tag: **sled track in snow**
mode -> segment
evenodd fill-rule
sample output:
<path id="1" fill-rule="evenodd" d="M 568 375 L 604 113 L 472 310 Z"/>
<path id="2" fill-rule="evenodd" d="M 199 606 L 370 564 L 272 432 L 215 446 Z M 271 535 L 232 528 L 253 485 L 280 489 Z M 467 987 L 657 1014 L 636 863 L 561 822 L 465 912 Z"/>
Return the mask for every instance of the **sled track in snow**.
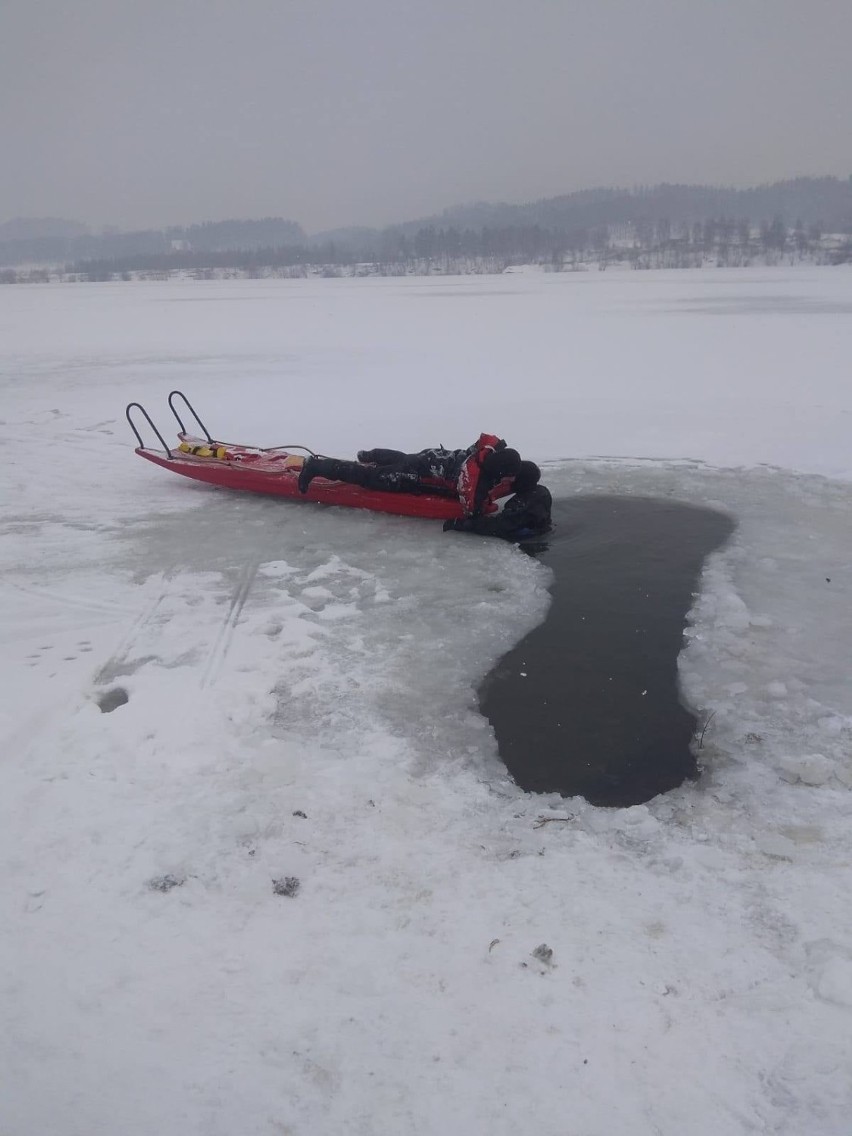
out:
<path id="1" fill-rule="evenodd" d="M 100 667 L 95 674 L 94 681 L 97 686 L 112 681 L 114 675 L 128 660 L 131 652 L 142 630 L 155 615 L 169 592 L 169 582 L 175 568 L 170 568 L 161 575 L 161 587 L 158 594 L 137 616 L 119 644 L 110 656 Z"/>
<path id="2" fill-rule="evenodd" d="M 256 559 L 245 564 L 242 570 L 226 614 L 210 653 L 201 678 L 202 689 L 212 685 L 218 676 L 231 645 L 235 629 L 258 571 L 260 561 Z"/>

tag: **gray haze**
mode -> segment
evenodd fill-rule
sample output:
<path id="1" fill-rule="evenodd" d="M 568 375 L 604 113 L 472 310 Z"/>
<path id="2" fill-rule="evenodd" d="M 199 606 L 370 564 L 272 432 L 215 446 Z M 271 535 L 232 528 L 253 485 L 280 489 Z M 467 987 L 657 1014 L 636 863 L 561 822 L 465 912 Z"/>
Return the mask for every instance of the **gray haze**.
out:
<path id="1" fill-rule="evenodd" d="M 803 174 L 852 174 L 852 2 L 848 0 L 0 0 L 0 221 L 18 215 L 53 215 L 130 228 L 230 217 L 286 216 L 312 231 L 337 225 L 391 223 L 469 200 L 529 200 L 599 185 L 632 185 L 672 181 L 743 186 Z"/>

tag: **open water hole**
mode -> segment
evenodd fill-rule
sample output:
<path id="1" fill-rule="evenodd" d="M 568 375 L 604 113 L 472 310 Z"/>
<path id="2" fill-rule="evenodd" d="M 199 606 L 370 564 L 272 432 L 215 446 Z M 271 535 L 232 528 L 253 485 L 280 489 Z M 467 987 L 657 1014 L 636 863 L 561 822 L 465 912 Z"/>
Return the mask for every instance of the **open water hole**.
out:
<path id="1" fill-rule="evenodd" d="M 516 783 L 525 791 L 581 795 L 595 805 L 626 806 L 643 802 L 697 774 L 694 738 L 698 720 L 680 701 L 677 664 L 687 618 L 706 557 L 726 541 L 735 527 L 732 518 L 715 510 L 648 498 L 591 496 L 553 502 L 554 531 L 541 546 L 529 549 L 553 570 L 552 603 L 546 620 L 499 661 L 479 687 L 480 708 L 494 728 L 500 754 Z"/>

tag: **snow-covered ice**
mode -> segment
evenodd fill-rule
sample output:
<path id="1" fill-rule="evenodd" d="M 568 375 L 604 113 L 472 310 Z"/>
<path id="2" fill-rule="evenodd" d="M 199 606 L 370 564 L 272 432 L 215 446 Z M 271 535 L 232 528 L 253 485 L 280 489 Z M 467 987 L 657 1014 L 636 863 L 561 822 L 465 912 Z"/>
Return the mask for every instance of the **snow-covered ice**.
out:
<path id="1" fill-rule="evenodd" d="M 5 1136 L 244 1136 L 418 1133 L 667 1136 L 766 1133 L 847 1136 L 852 1129 L 852 872 L 848 854 L 852 799 L 852 448 L 852 271 L 814 268 L 447 279 L 129 283 L 0 288 L 2 660 L 0 838 L 0 1131 Z M 604 492 L 668 497 L 729 510 L 739 523 L 731 543 L 708 562 L 679 663 L 685 697 L 705 722 L 700 782 L 628 810 L 520 793 L 507 778 L 473 692 L 482 675 L 547 612 L 548 570 L 506 544 L 442 535 L 439 524 L 215 492 L 135 459 L 123 405 L 138 397 L 172 433 L 164 396 L 183 388 L 216 434 L 255 444 L 299 443 L 345 456 L 366 445 L 464 444 L 483 429 L 497 431 L 543 465 L 555 495 Z"/>

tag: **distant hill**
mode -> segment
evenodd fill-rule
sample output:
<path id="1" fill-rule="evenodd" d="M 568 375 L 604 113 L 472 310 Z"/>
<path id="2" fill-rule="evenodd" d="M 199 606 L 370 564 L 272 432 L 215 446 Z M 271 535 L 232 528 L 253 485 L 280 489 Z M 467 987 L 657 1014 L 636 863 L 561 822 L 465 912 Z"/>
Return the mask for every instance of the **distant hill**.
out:
<path id="1" fill-rule="evenodd" d="M 87 259 L 108 260 L 167 254 L 176 247 L 192 249 L 200 253 L 223 253 L 229 251 L 300 245 L 306 242 L 306 234 L 298 223 L 280 218 L 266 218 L 259 220 L 231 220 L 132 232 L 110 232 L 95 236 L 74 222 L 50 222 L 57 226 L 72 226 L 71 230 L 49 232 L 44 230 L 49 222 L 32 219 L 20 219 L 0 225 L 0 265 L 17 265 L 28 263 L 58 263 Z"/>
<path id="2" fill-rule="evenodd" d="M 341 245 L 348 248 L 361 247 L 371 241 L 380 230 L 364 226 L 351 226 L 321 231 L 308 236 L 307 242 L 310 247 L 315 247 L 331 245 Z"/>
<path id="3" fill-rule="evenodd" d="M 780 228 L 852 234 L 852 178 L 821 177 L 794 179 L 747 189 L 667 184 L 630 189 L 601 187 L 522 204 L 479 202 L 454 206 L 432 215 L 380 229 L 357 228 L 332 230 L 310 236 L 308 245 L 319 253 L 332 247 L 337 259 L 347 254 L 356 261 L 389 260 L 408 255 L 435 255 L 439 250 L 468 249 L 513 255 L 538 254 L 547 244 L 580 247 L 605 243 L 607 231 L 629 230 L 634 236 L 654 231 L 680 232 L 721 222 L 758 229 L 774 224 Z M 469 234 L 479 234 L 481 239 L 473 242 Z"/>
<path id="4" fill-rule="evenodd" d="M 76 221 L 54 218 L 16 218 L 0 223 L 0 242 L 19 240 L 48 239 L 64 239 L 85 235 L 88 231 L 87 226 Z"/>
<path id="5" fill-rule="evenodd" d="M 534 225 L 563 232 L 606 225 L 620 225 L 666 221 L 683 226 L 719 219 L 747 220 L 757 225 L 779 218 L 790 229 L 800 221 L 804 226 L 818 225 L 825 231 L 852 232 L 852 178 L 823 177 L 794 179 L 746 189 L 668 184 L 631 189 L 597 188 L 523 204 L 489 203 L 481 202 L 450 207 L 434 215 L 393 227 L 409 235 L 427 226 L 464 229 L 503 228 Z"/>
<path id="6" fill-rule="evenodd" d="M 347 227 L 307 235 L 299 223 L 278 217 L 250 220 L 235 219 L 145 231 L 92 234 L 75 221 L 21 218 L 0 225 L 0 266 L 72 264 L 74 271 L 105 273 L 145 268 L 164 271 L 172 267 L 192 269 L 322 264 L 393 263 L 460 255 L 539 258 L 550 251 L 557 260 L 567 250 L 601 250 L 611 243 L 667 244 L 672 238 L 708 249 L 721 231 L 723 244 L 730 244 L 733 228 L 739 233 L 737 243 L 743 247 L 750 232 L 767 230 L 766 247 L 781 249 L 785 232 L 795 232 L 801 248 L 806 235 L 812 246 L 822 233 L 852 234 L 852 178 L 821 177 L 794 179 L 746 189 L 668 184 L 628 189 L 602 187 L 522 204 L 480 202 L 449 207 L 440 213 L 383 228 Z"/>
<path id="7" fill-rule="evenodd" d="M 170 244 L 173 240 L 186 241 L 194 250 L 223 251 L 299 245 L 306 241 L 306 235 L 301 225 L 296 222 L 275 217 L 258 220 L 229 220 L 196 224 L 185 227 L 171 227 L 163 231 Z"/>

